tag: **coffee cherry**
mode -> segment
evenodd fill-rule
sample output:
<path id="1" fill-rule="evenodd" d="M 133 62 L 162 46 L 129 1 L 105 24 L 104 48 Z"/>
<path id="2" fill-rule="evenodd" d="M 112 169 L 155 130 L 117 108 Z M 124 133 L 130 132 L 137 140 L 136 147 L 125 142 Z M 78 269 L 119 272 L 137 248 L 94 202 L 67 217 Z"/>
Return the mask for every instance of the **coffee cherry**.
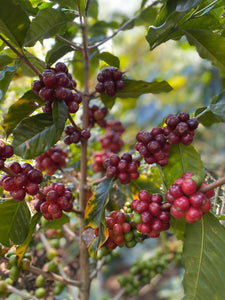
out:
<path id="1" fill-rule="evenodd" d="M 201 219 L 203 214 L 203 213 L 199 208 L 191 207 L 190 207 L 187 212 L 185 216 L 185 220 L 189 223 L 193 223 Z"/>
<path id="2" fill-rule="evenodd" d="M 191 195 L 192 194 L 196 191 L 197 187 L 195 181 L 191 178 L 185 178 L 182 183 L 181 187 L 183 192 L 187 195 Z"/>

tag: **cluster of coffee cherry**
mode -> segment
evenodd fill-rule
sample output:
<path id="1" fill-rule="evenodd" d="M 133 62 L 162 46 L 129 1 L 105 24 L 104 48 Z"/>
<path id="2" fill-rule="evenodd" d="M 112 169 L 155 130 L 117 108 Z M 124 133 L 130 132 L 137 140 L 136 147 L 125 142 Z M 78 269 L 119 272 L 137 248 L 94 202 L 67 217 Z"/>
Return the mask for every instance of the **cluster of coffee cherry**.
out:
<path id="1" fill-rule="evenodd" d="M 166 195 L 166 201 L 172 205 L 170 209 L 171 214 L 176 218 L 184 218 L 189 223 L 193 223 L 201 219 L 204 213 L 205 213 L 211 209 L 211 203 L 210 199 L 214 193 L 213 189 L 205 193 L 198 190 L 197 185 L 191 172 L 187 172 L 182 175 L 182 177 L 175 180 L 174 184 L 171 185 Z M 200 187 L 207 185 L 205 182 Z"/>
<path id="2" fill-rule="evenodd" d="M 139 177 L 139 173 L 138 168 L 140 165 L 140 161 L 136 160 L 138 161 L 133 160 L 132 155 L 129 153 L 123 153 L 121 157 L 121 158 L 116 154 L 111 155 L 110 158 L 109 158 L 105 160 L 104 165 L 106 169 L 106 176 L 109 177 L 113 177 L 118 178 L 121 184 L 128 184 L 131 180 L 135 180 Z"/>
<path id="3" fill-rule="evenodd" d="M 66 161 L 67 153 L 61 149 L 58 145 L 55 145 L 52 147 L 47 151 L 39 156 L 35 158 L 36 162 L 36 168 L 40 170 L 41 171 L 45 171 L 47 175 L 51 176 L 52 175 L 58 170 L 64 168 L 66 165 Z"/>
<path id="4" fill-rule="evenodd" d="M 88 125 L 90 128 L 94 127 L 95 124 L 97 124 L 101 127 L 106 127 L 107 123 L 105 119 L 108 113 L 108 111 L 106 107 L 101 107 L 101 108 L 96 105 L 92 105 L 94 106 L 89 107 L 88 114 Z"/>
<path id="5" fill-rule="evenodd" d="M 64 130 L 66 137 L 64 139 L 64 143 L 67 145 L 69 145 L 73 143 L 75 144 L 79 143 L 82 139 L 85 140 L 89 139 L 91 135 L 89 130 L 82 130 L 78 127 L 76 125 L 76 127 L 71 125 L 67 125 Z"/>
<path id="6" fill-rule="evenodd" d="M 98 253 L 98 257 L 101 258 L 104 256 L 104 252 L 108 253 L 109 252 L 104 250 L 108 249 L 112 250 L 114 249 L 118 246 L 120 247 L 125 245 L 129 248 L 131 248 L 135 246 L 137 242 L 141 240 L 141 234 L 137 232 L 136 228 L 131 225 L 129 216 L 120 211 L 111 211 L 107 217 L 105 218 L 106 224 L 109 234 L 109 236 L 102 247 L 100 248 L 100 252 Z M 95 235 L 98 236 L 99 234 L 99 226 L 95 231 Z"/>
<path id="7" fill-rule="evenodd" d="M 97 84 L 95 88 L 97 92 L 101 93 L 105 93 L 106 95 L 110 97 L 114 97 L 116 95 L 117 91 L 120 91 L 124 89 L 125 88 L 125 84 L 122 71 L 116 68 L 112 67 L 106 67 L 108 68 L 104 68 L 97 76 L 98 83 Z"/>
<path id="8" fill-rule="evenodd" d="M 140 131 L 136 136 L 137 141 L 136 145 L 136 149 L 144 158 L 146 163 L 150 164 L 157 163 L 161 166 L 164 166 L 168 164 L 169 152 L 171 146 L 170 145 L 167 141 L 166 137 L 164 136 L 163 129 L 159 127 L 154 127 L 150 132 Z"/>
<path id="9" fill-rule="evenodd" d="M 71 74 L 69 73 L 66 65 L 61 62 L 56 63 L 55 68 L 46 69 L 42 74 L 42 80 L 36 80 L 32 83 L 31 88 L 33 92 L 39 96 L 43 100 L 47 102 L 42 108 L 44 112 L 49 113 L 52 111 L 52 104 L 55 98 L 62 100 L 64 100 L 68 107 L 69 113 L 74 113 L 78 111 L 79 105 L 82 101 L 82 97 L 77 93 L 72 92 L 76 87 L 76 82 L 72 78 Z"/>
<path id="10" fill-rule="evenodd" d="M 105 160 L 109 158 L 110 158 L 110 157 L 113 153 L 105 151 L 100 152 L 100 151 L 96 152 L 95 151 L 93 159 L 94 161 L 92 165 L 92 168 L 94 172 L 105 172 L 106 168 L 105 170 L 104 164 Z"/>
<path id="11" fill-rule="evenodd" d="M 199 123 L 198 119 L 194 118 L 190 118 L 189 114 L 187 113 L 182 112 L 177 116 L 173 114 L 168 115 L 165 119 L 165 123 L 167 124 L 163 129 L 164 134 L 168 139 L 171 145 L 172 144 L 176 144 L 181 143 L 185 145 L 188 145 L 192 143 L 195 132 L 193 131 L 198 128 Z"/>
<path id="12" fill-rule="evenodd" d="M 50 186 L 46 186 L 40 193 L 36 195 L 37 201 L 36 201 L 34 206 L 36 210 L 37 211 L 42 213 L 44 218 L 48 220 L 57 219 L 61 218 L 62 214 L 62 211 L 69 212 L 71 212 L 73 208 L 73 196 L 71 190 L 67 187 L 66 187 L 61 183 L 51 183 Z"/>
<path id="13" fill-rule="evenodd" d="M 3 188 L 5 190 L 9 192 L 14 200 L 18 201 L 22 201 L 25 197 L 26 193 L 33 196 L 37 194 L 39 190 L 39 184 L 43 181 L 43 177 L 41 172 L 38 170 L 34 168 L 29 163 L 25 163 L 21 165 L 17 162 L 13 162 L 9 164 L 8 169 L 8 174 L 3 175 L 0 179 L 0 184 Z"/>
<path id="14" fill-rule="evenodd" d="M 10 145 L 5 144 L 5 142 L 1 140 L 0 141 L 0 170 L 4 168 L 4 164 L 6 159 L 11 157 L 12 155 L 13 157 L 14 152 L 13 147 Z"/>
<path id="15" fill-rule="evenodd" d="M 106 132 L 104 136 L 100 138 L 101 147 L 106 151 L 109 151 L 115 153 L 119 153 L 124 143 L 122 139 L 121 140 L 121 136 L 125 129 L 124 128 L 121 122 L 117 120 L 109 120 L 108 122 L 107 120 L 106 131 Z"/>
<path id="16" fill-rule="evenodd" d="M 156 163 L 160 165 L 160 166 L 164 166 L 168 164 L 170 145 L 173 144 L 183 143 L 184 145 L 188 145 L 192 143 L 195 132 L 194 131 L 199 125 L 198 119 L 194 118 L 190 118 L 189 114 L 182 112 L 177 116 L 173 114 L 168 115 L 165 119 L 165 123 L 168 124 L 162 128 L 158 127 L 153 128 L 150 132 L 140 131 L 136 136 L 137 141 L 136 145 L 136 149 L 144 158 L 146 163 L 151 164 Z"/>
<path id="17" fill-rule="evenodd" d="M 151 195 L 145 190 L 141 190 L 138 195 L 138 199 L 131 202 L 131 207 L 134 212 L 133 219 L 137 226 L 137 230 L 143 234 L 147 235 L 150 237 L 155 238 L 159 236 L 161 231 L 169 229 L 170 225 L 169 226 L 170 218 L 170 212 L 166 210 L 162 210 L 161 207 L 163 200 L 162 196 L 156 193 Z"/>
<path id="18" fill-rule="evenodd" d="M 138 296 L 140 289 L 145 285 L 150 284 L 151 280 L 158 274 L 162 274 L 168 267 L 168 265 L 172 262 L 180 265 L 182 256 L 182 246 L 178 241 L 174 246 L 172 242 L 168 243 L 169 247 L 168 248 L 167 244 L 163 252 L 161 248 L 156 249 L 156 253 L 146 258 L 141 257 L 134 261 L 132 266 L 130 269 L 129 273 L 126 273 L 125 276 L 121 275 L 117 277 L 117 279 L 120 285 L 124 290 L 124 294 L 128 297 L 128 296 L 133 297 Z"/>

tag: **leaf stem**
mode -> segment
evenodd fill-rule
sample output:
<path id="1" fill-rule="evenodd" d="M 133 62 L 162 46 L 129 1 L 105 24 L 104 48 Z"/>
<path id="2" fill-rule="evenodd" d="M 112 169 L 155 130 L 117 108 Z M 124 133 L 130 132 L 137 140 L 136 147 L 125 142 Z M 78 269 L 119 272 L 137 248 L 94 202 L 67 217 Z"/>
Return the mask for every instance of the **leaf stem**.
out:
<path id="1" fill-rule="evenodd" d="M 199 119 L 206 113 L 210 111 L 210 107 L 208 105 L 208 107 L 196 116 L 194 117 L 198 119 Z"/>
<path id="2" fill-rule="evenodd" d="M 36 74 L 40 77 L 38 78 L 42 78 L 42 76 L 40 72 L 35 68 L 33 64 L 31 64 L 29 60 L 24 56 L 14 47 L 0 34 L 0 39 L 15 53 L 21 61 L 28 65 L 34 72 Z"/>

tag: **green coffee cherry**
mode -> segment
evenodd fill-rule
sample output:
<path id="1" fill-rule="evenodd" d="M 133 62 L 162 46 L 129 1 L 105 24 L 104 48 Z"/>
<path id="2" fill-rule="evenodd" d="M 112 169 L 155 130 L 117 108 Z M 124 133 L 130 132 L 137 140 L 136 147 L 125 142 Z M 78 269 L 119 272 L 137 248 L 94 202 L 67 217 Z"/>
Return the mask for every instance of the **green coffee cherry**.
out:
<path id="1" fill-rule="evenodd" d="M 60 295 L 63 289 L 62 287 L 58 286 L 56 286 L 53 291 L 54 294 L 56 295 Z"/>
<path id="2" fill-rule="evenodd" d="M 57 248 L 59 247 L 59 242 L 60 244 L 59 239 L 51 239 L 49 242 L 49 244 L 52 246 L 50 247 Z"/>
<path id="3" fill-rule="evenodd" d="M 36 278 L 35 282 L 36 286 L 40 287 L 44 285 L 45 279 L 46 278 L 42 275 L 38 275 Z"/>
<path id="4" fill-rule="evenodd" d="M 15 255 L 17 253 L 13 250 L 12 250 L 8 251 L 8 252 L 6 256 L 9 258 L 11 255 Z"/>
<path id="5" fill-rule="evenodd" d="M 27 270 L 30 266 L 30 260 L 27 258 L 23 258 L 21 262 L 21 267 L 23 270 Z"/>
<path id="6" fill-rule="evenodd" d="M 13 265 L 10 270 L 9 274 L 9 278 L 15 281 L 16 280 L 17 280 L 20 274 L 20 270 L 17 265 Z"/>
<path id="7" fill-rule="evenodd" d="M 17 255 L 16 254 L 12 254 L 9 258 L 9 264 L 14 265 L 18 264 L 17 263 Z"/>
<path id="8" fill-rule="evenodd" d="M 141 222 L 141 217 L 140 213 L 136 212 L 134 212 L 133 219 L 136 224 L 142 223 Z"/>
<path id="9" fill-rule="evenodd" d="M 3 293 L 7 291 L 6 287 L 7 283 L 6 282 L 1 280 L 0 283 L 0 293 Z"/>
<path id="10" fill-rule="evenodd" d="M 11 285 L 13 284 L 13 280 L 12 279 L 8 277 L 8 278 L 5 279 L 6 284 Z"/>
<path id="11" fill-rule="evenodd" d="M 50 261 L 47 265 L 47 270 L 51 272 L 57 272 L 58 271 L 58 267 L 56 262 L 52 260 L 53 261 Z"/>
<path id="12" fill-rule="evenodd" d="M 54 249 L 50 249 L 47 253 L 47 257 L 50 261 L 51 260 L 55 257 L 57 256 L 57 251 Z"/>
<path id="13" fill-rule="evenodd" d="M 133 248 L 136 244 L 136 241 L 134 240 L 130 240 L 132 241 L 126 242 L 126 246 L 129 248 Z"/>
<path id="14" fill-rule="evenodd" d="M 46 290 L 43 288 L 41 287 L 35 290 L 35 295 L 37 298 L 41 298 L 45 296 Z"/>
<path id="15" fill-rule="evenodd" d="M 43 243 L 42 242 L 38 242 L 40 243 L 37 243 L 36 248 L 37 251 L 44 250 L 45 248 Z"/>

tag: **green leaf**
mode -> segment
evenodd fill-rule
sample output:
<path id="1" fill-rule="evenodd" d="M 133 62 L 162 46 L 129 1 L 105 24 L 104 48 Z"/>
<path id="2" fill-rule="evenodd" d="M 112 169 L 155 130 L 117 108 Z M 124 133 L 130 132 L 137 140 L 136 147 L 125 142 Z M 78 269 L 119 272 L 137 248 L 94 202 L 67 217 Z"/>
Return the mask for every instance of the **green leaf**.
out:
<path id="1" fill-rule="evenodd" d="M 225 49 L 225 38 L 219 35 L 208 30 L 198 29 L 193 29 L 191 30 L 184 30 L 188 40 L 191 45 L 196 47 L 196 49 L 201 57 L 209 60 L 213 63 L 212 64 L 218 67 L 223 75 L 225 74 L 225 59 L 224 55 Z"/>
<path id="2" fill-rule="evenodd" d="M 120 91 L 116 94 L 116 97 L 123 98 L 136 98 L 144 94 L 151 93 L 155 94 L 164 92 L 168 92 L 172 90 L 172 88 L 166 81 L 158 82 L 148 82 L 140 80 L 140 81 L 125 79 L 125 86 L 124 90 Z M 109 97 L 105 96 L 105 99 L 109 98 L 110 100 L 113 97 Z"/>
<path id="3" fill-rule="evenodd" d="M 111 188 L 113 180 L 112 178 L 107 178 L 100 183 L 93 192 L 91 197 L 88 201 L 85 211 L 85 223 L 86 227 L 90 227 L 95 228 L 99 227 L 99 237 L 97 245 L 95 242 L 96 250 L 97 252 L 97 250 L 105 241 L 108 235 L 108 230 L 105 223 L 105 212 L 106 206 L 109 201 L 109 192 Z"/>
<path id="4" fill-rule="evenodd" d="M 25 41 L 24 46 L 29 47 L 30 47 L 34 46 L 37 41 L 52 37 L 53 36 L 58 33 L 59 29 L 66 24 L 67 20 L 67 16 L 60 10 L 54 9 L 50 7 L 45 8 L 47 9 L 40 10 L 36 17 L 36 18 L 33 19 Z"/>
<path id="5" fill-rule="evenodd" d="M 26 117 L 27 117 L 38 108 L 44 104 L 44 102 L 35 94 L 31 91 L 28 91 L 17 101 L 12 105 L 10 107 L 4 119 L 4 126 L 7 136 L 12 133 L 13 129 L 17 126 L 17 124 L 21 121 Z"/>
<path id="6" fill-rule="evenodd" d="M 160 193 L 160 189 L 154 185 L 154 183 L 146 176 L 140 175 L 138 179 L 137 180 L 133 180 L 130 182 L 130 186 L 132 194 L 136 197 L 140 190 L 145 190 L 149 192 L 151 194 L 156 193 Z"/>
<path id="7" fill-rule="evenodd" d="M 186 227 L 187 222 L 185 222 L 187 221 L 183 219 L 179 219 L 172 217 L 171 218 L 170 222 L 170 226 L 169 230 L 173 233 L 176 234 L 176 238 L 180 240 L 184 241 L 184 235 Z"/>
<path id="8" fill-rule="evenodd" d="M 225 119 L 225 91 L 224 91 L 222 92 L 218 95 L 219 96 L 214 97 L 211 104 L 210 103 L 210 108 L 213 113 L 217 116 L 221 117 L 221 118 Z"/>
<path id="9" fill-rule="evenodd" d="M 74 49 L 70 46 L 64 43 L 60 42 L 60 43 L 58 42 L 48 51 L 45 60 L 47 65 L 50 66 L 66 54 L 72 51 L 74 51 Z"/>
<path id="10" fill-rule="evenodd" d="M 7 247 L 11 247 L 10 241 L 17 245 L 22 243 L 25 239 L 27 235 L 29 229 L 30 217 L 30 212 L 28 207 L 25 201 L 20 201 L 8 200 L 0 203 L 0 243 Z"/>
<path id="11" fill-rule="evenodd" d="M 109 65 L 117 68 L 120 68 L 120 62 L 119 58 L 108 52 L 104 52 L 97 54 L 96 57 L 105 62 Z"/>
<path id="12" fill-rule="evenodd" d="M 26 34 L 30 24 L 29 18 L 21 5 L 17 4 L 16 1 L 10 0 L 6 0 L 8 1 L 1 1 L 0 18 L 0 32 L 6 36 L 11 42 L 20 47 L 21 47 L 23 43 L 26 36 Z"/>
<path id="13" fill-rule="evenodd" d="M 9 64 L 13 62 L 13 58 L 10 57 L 10 56 L 3 54 L 1 54 L 0 57 L 0 70 L 1 70 Z"/>
<path id="14" fill-rule="evenodd" d="M 208 110 L 207 111 L 207 107 L 202 107 L 200 108 L 199 108 L 195 111 L 194 116 L 198 116 L 198 114 L 203 113 L 201 112 L 205 111 L 199 119 L 199 121 L 203 126 L 208 127 L 212 126 L 213 124 L 222 122 L 223 120 L 222 118 L 214 114 L 212 111 Z"/>
<path id="15" fill-rule="evenodd" d="M 27 235 L 25 239 L 21 245 L 16 249 L 16 254 L 18 258 L 18 264 L 19 264 L 23 257 L 32 239 L 32 236 L 36 229 L 36 226 L 40 219 L 42 215 L 42 214 L 37 212 L 31 219 L 29 226 L 29 230 Z"/>
<path id="16" fill-rule="evenodd" d="M 202 299 L 206 300 L 219 299 L 223 299 L 225 292 L 224 278 L 225 262 L 224 250 L 225 246 L 225 229 L 211 213 L 206 213 L 201 220 L 193 224 L 187 224 L 186 228 L 184 246 L 184 264 L 185 272 L 183 284 L 187 300 L 195 300 Z"/>
<path id="17" fill-rule="evenodd" d="M 0 101 L 2 101 L 8 89 L 10 83 L 12 79 L 18 68 L 18 64 L 16 61 L 15 64 L 12 66 L 7 66 L 2 72 L 1 70 L 0 77 Z"/>
<path id="18" fill-rule="evenodd" d="M 34 158 L 45 152 L 55 144 L 60 138 L 63 131 L 68 114 L 68 109 L 63 101 L 54 101 L 53 112 L 53 118 L 51 114 L 44 113 L 35 115 L 20 122 L 13 132 L 13 136 L 14 136 L 12 144 L 14 148 L 14 152 L 19 156 L 25 158 Z"/>
<path id="19" fill-rule="evenodd" d="M 186 146 L 182 144 L 175 144 L 177 145 L 172 145 L 170 151 L 169 163 L 163 169 L 165 182 L 167 186 L 168 187 L 172 185 L 176 179 L 181 177 L 185 172 L 191 172 L 195 175 L 198 175 L 203 180 L 205 176 L 203 162 L 202 164 L 201 158 L 199 154 L 195 148 L 191 145 Z"/>

